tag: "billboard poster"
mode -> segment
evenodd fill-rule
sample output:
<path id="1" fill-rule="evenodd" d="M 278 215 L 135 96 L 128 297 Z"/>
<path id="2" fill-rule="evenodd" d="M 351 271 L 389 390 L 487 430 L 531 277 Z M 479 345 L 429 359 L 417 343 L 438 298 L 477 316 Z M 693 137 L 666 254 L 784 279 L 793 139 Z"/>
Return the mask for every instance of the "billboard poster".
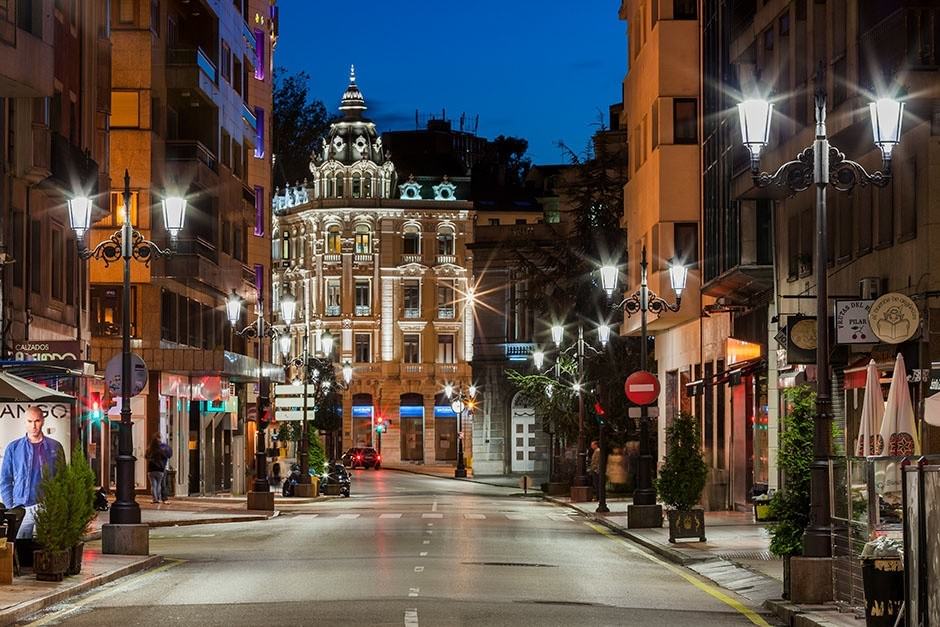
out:
<path id="1" fill-rule="evenodd" d="M 72 411 L 71 404 L 59 402 L 8 402 L 0 404 L 0 464 L 8 446 L 12 441 L 25 437 L 27 432 L 26 411 L 30 406 L 37 406 L 43 413 L 44 419 L 42 428 L 43 436 L 57 441 L 61 444 L 68 460 L 71 450 L 71 432 L 70 428 Z"/>

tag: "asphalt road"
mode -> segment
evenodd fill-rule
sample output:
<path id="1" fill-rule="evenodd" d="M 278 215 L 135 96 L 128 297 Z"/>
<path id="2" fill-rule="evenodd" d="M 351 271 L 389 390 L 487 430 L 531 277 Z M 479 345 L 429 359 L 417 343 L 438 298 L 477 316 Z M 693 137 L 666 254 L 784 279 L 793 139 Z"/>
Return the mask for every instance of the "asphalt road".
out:
<path id="1" fill-rule="evenodd" d="M 395 625 L 592 625 L 695 626 L 755 624 L 742 612 L 744 600 L 726 592 L 726 602 L 715 597 L 716 589 L 680 568 L 663 563 L 625 541 L 600 532 L 566 509 L 521 496 L 515 490 L 385 470 L 355 472 L 352 497 L 287 508 L 282 515 L 269 521 L 158 529 L 151 532 L 151 551 L 166 556 L 169 562 L 159 569 L 110 584 L 30 619 L 41 624 L 102 625 Z"/>

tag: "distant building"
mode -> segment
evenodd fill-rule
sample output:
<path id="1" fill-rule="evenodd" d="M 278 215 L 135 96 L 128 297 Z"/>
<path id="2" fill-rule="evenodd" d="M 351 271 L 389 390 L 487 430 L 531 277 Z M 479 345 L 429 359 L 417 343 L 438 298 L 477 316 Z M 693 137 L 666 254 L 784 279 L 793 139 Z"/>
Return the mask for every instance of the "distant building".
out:
<path id="1" fill-rule="evenodd" d="M 274 198 L 276 221 L 274 237 L 275 300 L 289 290 L 297 299 L 299 324 L 292 326 L 294 354 L 298 354 L 305 334 L 312 354 L 322 350 L 321 336 L 328 331 L 335 339 L 334 360 L 354 365 L 353 380 L 342 401 L 342 447 L 379 444 L 373 426 L 378 415 L 388 419 L 390 427 L 381 437 L 383 463 L 455 464 L 458 421 L 443 393 L 445 384 L 470 385 L 474 335 L 473 261 L 466 248 L 473 238 L 473 206 L 459 195 L 460 187 L 443 175 L 439 177 L 400 177 L 373 122 L 364 117 L 365 101 L 352 72 L 339 108 L 344 117 L 335 122 L 310 166 L 311 176 L 306 186 L 285 190 Z M 465 421 L 465 456 L 472 461 L 471 445 L 476 420 Z"/>

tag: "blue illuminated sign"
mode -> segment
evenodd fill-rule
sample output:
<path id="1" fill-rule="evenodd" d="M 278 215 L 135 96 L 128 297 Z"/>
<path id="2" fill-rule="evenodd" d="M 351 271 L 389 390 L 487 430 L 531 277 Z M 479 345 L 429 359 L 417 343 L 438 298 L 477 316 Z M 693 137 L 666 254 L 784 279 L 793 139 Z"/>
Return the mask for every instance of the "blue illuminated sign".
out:
<path id="1" fill-rule="evenodd" d="M 434 406 L 434 416 L 437 418 L 456 418 L 456 414 L 451 407 L 447 406 Z"/>
<path id="2" fill-rule="evenodd" d="M 400 418 L 422 418 L 424 415 L 424 408 L 419 405 L 415 406 L 400 406 Z"/>
<path id="3" fill-rule="evenodd" d="M 358 406 L 354 405 L 352 408 L 352 415 L 354 418 L 361 417 L 371 418 L 373 414 L 373 406 Z"/>

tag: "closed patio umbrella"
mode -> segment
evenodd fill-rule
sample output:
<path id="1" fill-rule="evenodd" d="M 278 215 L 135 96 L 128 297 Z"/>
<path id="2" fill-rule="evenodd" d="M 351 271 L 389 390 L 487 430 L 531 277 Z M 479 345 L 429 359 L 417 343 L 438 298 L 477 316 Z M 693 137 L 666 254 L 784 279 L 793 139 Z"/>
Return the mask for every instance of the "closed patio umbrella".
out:
<path id="1" fill-rule="evenodd" d="M 871 360 L 867 367 L 866 380 L 859 430 L 856 445 L 856 455 L 865 457 L 881 455 L 884 449 L 884 442 L 880 435 L 885 409 L 885 402 L 875 361 Z"/>
<path id="2" fill-rule="evenodd" d="M 50 388 L 6 372 L 0 372 L 0 402 L 28 403 L 33 402 L 71 402 L 75 400 L 72 396 L 57 391 Z"/>
<path id="3" fill-rule="evenodd" d="M 914 423 L 914 414 L 903 356 L 898 353 L 891 382 L 883 421 L 880 431 L 880 435 L 885 447 L 883 454 L 890 456 L 903 456 L 916 455 L 920 453 L 920 447 Z"/>

